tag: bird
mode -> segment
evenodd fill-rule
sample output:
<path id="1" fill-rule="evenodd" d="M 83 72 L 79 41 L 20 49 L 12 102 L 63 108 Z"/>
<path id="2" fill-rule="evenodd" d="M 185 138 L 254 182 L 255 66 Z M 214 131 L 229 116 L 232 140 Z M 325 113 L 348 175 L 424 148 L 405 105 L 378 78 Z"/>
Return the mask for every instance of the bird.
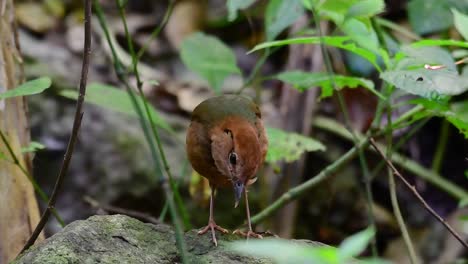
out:
<path id="1" fill-rule="evenodd" d="M 186 137 L 186 149 L 188 157 L 194 170 L 208 180 L 211 189 L 209 218 L 207 226 L 198 231 L 199 236 L 211 230 L 212 242 L 217 246 L 215 230 L 225 233 L 230 232 L 216 224 L 213 213 L 214 207 L 214 197 L 219 188 L 231 187 L 234 191 L 234 208 L 238 207 L 242 194 L 244 194 L 248 228 L 247 232 L 237 230 L 233 232 L 246 237 L 261 238 L 261 235 L 254 232 L 251 226 L 247 187 L 257 180 L 256 173 L 263 163 L 265 159 L 268 147 L 268 142 L 259 107 L 250 99 L 242 95 L 220 95 L 205 100 L 193 109 L 191 120 Z"/>

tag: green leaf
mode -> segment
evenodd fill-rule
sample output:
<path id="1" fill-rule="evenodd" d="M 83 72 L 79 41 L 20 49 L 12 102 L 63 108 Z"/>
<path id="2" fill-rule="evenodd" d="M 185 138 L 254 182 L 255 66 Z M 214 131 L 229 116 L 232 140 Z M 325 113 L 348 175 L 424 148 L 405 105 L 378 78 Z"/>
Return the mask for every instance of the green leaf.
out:
<path id="1" fill-rule="evenodd" d="M 290 0 L 286 1 L 280 0 L 270 0 L 267 7 L 265 17 L 265 24 L 267 40 L 269 41 L 273 40 L 284 30 L 296 21 L 304 12 L 304 8 L 300 0 Z"/>
<path id="2" fill-rule="evenodd" d="M 342 24 L 345 19 L 345 17 L 349 10 L 352 6 L 361 0 L 319 0 L 315 7 L 318 11 L 320 15 L 330 18 L 334 23 L 338 25 Z"/>
<path id="3" fill-rule="evenodd" d="M 292 38 L 284 40 L 265 42 L 257 45 L 248 53 L 263 49 L 273 47 L 288 45 L 297 44 L 320 44 L 323 40 L 323 44 L 343 49 L 354 53 L 364 58 L 370 62 L 378 71 L 382 71 L 380 67 L 377 63 L 377 56 L 372 52 L 368 50 L 359 47 L 352 41 L 350 37 L 344 36 L 324 36 L 322 37 L 312 37 Z"/>
<path id="4" fill-rule="evenodd" d="M 341 26 L 340 24 L 340 29 L 342 29 L 344 33 L 350 37 L 360 46 L 366 49 L 375 53 L 379 53 L 379 42 L 378 37 L 372 26 L 370 26 L 370 19 L 364 19 L 368 22 L 367 24 L 360 20 L 353 18 L 346 20 Z"/>
<path id="5" fill-rule="evenodd" d="M 98 83 L 92 83 L 88 85 L 85 97 L 85 102 L 94 104 L 107 109 L 126 114 L 134 116 L 138 116 L 134 109 L 132 102 L 127 92 L 118 88 L 109 85 Z M 149 105 L 151 120 L 158 126 L 168 131 L 172 131 L 172 129 L 169 125 L 154 108 Z M 78 94 L 76 90 L 62 90 L 59 95 L 75 100 L 78 98 Z M 144 101 L 140 96 L 136 95 L 137 102 L 141 109 L 144 109 Z"/>
<path id="6" fill-rule="evenodd" d="M 235 73 L 240 73 L 240 69 L 236 66 L 236 59 L 233 51 L 218 39 L 200 32 L 197 32 L 184 39 L 181 49 L 181 57 L 184 64 L 191 70 L 197 73 L 208 81 L 212 88 L 219 94 L 223 83 L 226 77 Z"/>
<path id="7" fill-rule="evenodd" d="M 467 206 L 468 206 L 468 197 L 465 198 L 461 200 L 460 201 L 458 205 L 458 208 L 463 208 Z"/>
<path id="8" fill-rule="evenodd" d="M 385 2 L 382 0 L 363 0 L 353 4 L 348 11 L 346 16 L 349 17 L 364 17 L 369 18 L 378 14 L 384 11 L 385 6 Z"/>
<path id="9" fill-rule="evenodd" d="M 341 263 L 344 263 L 345 261 L 357 256 L 364 251 L 371 240 L 375 234 L 375 230 L 370 227 L 353 235 L 347 238 L 340 244 L 339 249 L 339 254 Z"/>
<path id="10" fill-rule="evenodd" d="M 425 112 L 430 115 L 435 116 L 443 117 L 444 118 L 457 128 L 458 128 L 460 133 L 462 133 L 468 140 L 468 101 L 463 101 L 455 103 L 447 104 L 442 103 L 444 102 L 428 101 L 430 100 L 420 98 L 416 100 L 412 100 L 411 103 L 418 104 L 422 105 L 425 109 Z"/>
<path id="11" fill-rule="evenodd" d="M 45 146 L 39 142 L 31 141 L 29 145 L 25 147 L 22 147 L 21 150 L 22 153 L 35 152 L 39 150 L 45 149 Z"/>
<path id="12" fill-rule="evenodd" d="M 245 9 L 251 5 L 256 1 L 254 0 L 228 0 L 227 3 L 228 15 L 228 19 L 229 21 L 233 21 L 237 18 L 237 14 L 238 10 L 240 10 Z"/>
<path id="13" fill-rule="evenodd" d="M 247 243 L 244 241 L 238 241 L 230 243 L 228 246 L 231 250 L 247 255 L 261 257 L 266 257 L 272 259 L 277 263 L 291 264 L 300 263 L 321 263 L 325 264 L 338 263 L 337 249 L 333 247 L 324 245 L 325 246 L 311 246 L 304 243 L 300 243 L 282 239 L 265 239 L 261 240 L 252 240 Z"/>
<path id="14" fill-rule="evenodd" d="M 455 46 L 464 48 L 468 48 L 468 42 L 455 40 L 447 39 L 446 40 L 442 39 L 425 39 L 423 40 L 417 41 L 412 43 L 411 46 L 413 47 L 417 47 L 436 46 Z"/>
<path id="15" fill-rule="evenodd" d="M 312 73 L 299 71 L 291 71 L 287 72 L 284 72 L 277 75 L 274 77 L 282 81 L 291 84 L 296 90 L 303 91 L 313 87 L 320 86 L 322 89 L 321 98 L 330 97 L 333 93 L 333 82 L 337 89 L 348 88 L 354 88 L 362 86 L 381 98 L 385 100 L 385 97 L 383 96 L 374 89 L 374 83 L 370 80 L 362 78 L 338 75 L 332 75 L 325 73 L 316 72 Z"/>
<path id="16" fill-rule="evenodd" d="M 288 132 L 278 129 L 268 127 L 266 130 L 268 139 L 270 143 L 267 154 L 266 159 L 270 163 L 278 161 L 283 159 L 287 162 L 291 162 L 295 160 L 299 159 L 302 154 L 307 151 L 319 151 L 317 150 L 325 151 L 325 146 L 320 142 L 314 139 L 296 133 Z"/>
<path id="17" fill-rule="evenodd" d="M 459 76 L 457 72 L 446 69 L 430 70 L 422 68 L 423 69 L 409 70 L 404 70 L 388 71 L 381 74 L 380 77 L 386 81 L 403 90 L 409 93 L 421 96 L 430 99 L 439 100 L 445 96 L 451 96 L 460 94 L 468 90 L 468 78 Z"/>
<path id="18" fill-rule="evenodd" d="M 462 13 L 453 8 L 451 10 L 453 14 L 454 18 L 454 23 L 455 27 L 460 34 L 462 35 L 465 40 L 468 40 L 468 17 L 466 14 L 462 14 Z"/>
<path id="19" fill-rule="evenodd" d="M 408 11 L 409 21 L 412 27 L 416 33 L 420 34 L 424 34 L 436 32 L 448 29 L 452 24 L 452 15 L 450 12 L 450 8 L 447 1 L 437 0 L 411 0 L 408 4 Z"/>
<path id="20" fill-rule="evenodd" d="M 407 92 L 431 99 L 439 99 L 446 96 L 458 95 L 468 90 L 468 77 L 460 76 L 457 71 L 456 66 L 449 52 L 437 47 L 423 47 L 418 49 L 411 47 L 406 47 L 401 50 L 408 56 L 398 62 L 394 70 L 385 72 L 381 74 L 381 78 L 401 89 Z M 435 69 L 426 69 L 424 65 L 432 65 L 443 66 L 443 68 Z"/>
<path id="21" fill-rule="evenodd" d="M 51 79 L 48 77 L 43 77 L 28 81 L 13 89 L 7 91 L 3 93 L 0 93 L 0 100 L 3 99 L 21 96 L 26 96 L 31 95 L 38 94 L 42 92 L 51 86 Z"/>

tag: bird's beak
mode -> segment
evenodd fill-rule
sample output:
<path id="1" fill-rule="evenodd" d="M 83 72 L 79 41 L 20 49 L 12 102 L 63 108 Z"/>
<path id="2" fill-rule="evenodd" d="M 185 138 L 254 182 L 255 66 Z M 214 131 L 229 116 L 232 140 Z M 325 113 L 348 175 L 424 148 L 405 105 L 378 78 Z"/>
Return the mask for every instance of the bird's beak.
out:
<path id="1" fill-rule="evenodd" d="M 242 195 L 242 193 L 244 189 L 244 184 L 242 182 L 238 181 L 236 182 L 234 182 L 233 187 L 234 187 L 235 205 L 234 207 L 237 208 Z"/>

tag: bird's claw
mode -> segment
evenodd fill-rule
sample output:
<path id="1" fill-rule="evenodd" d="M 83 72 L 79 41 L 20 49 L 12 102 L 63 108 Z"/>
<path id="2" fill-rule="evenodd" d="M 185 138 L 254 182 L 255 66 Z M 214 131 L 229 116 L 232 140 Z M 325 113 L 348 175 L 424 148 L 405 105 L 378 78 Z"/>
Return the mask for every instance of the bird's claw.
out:
<path id="1" fill-rule="evenodd" d="M 251 230 L 249 230 L 246 232 L 240 230 L 236 230 L 232 233 L 235 234 L 240 235 L 246 237 L 248 239 L 250 237 L 258 238 L 259 239 L 263 239 L 263 236 Z"/>
<path id="2" fill-rule="evenodd" d="M 217 240 L 215 234 L 215 230 L 217 230 L 223 233 L 228 233 L 229 231 L 217 225 L 214 221 L 210 221 L 207 226 L 202 229 L 199 232 L 198 230 L 198 235 L 202 235 L 208 232 L 208 230 L 211 230 L 212 236 L 212 240 L 216 247 L 217 245 Z"/>

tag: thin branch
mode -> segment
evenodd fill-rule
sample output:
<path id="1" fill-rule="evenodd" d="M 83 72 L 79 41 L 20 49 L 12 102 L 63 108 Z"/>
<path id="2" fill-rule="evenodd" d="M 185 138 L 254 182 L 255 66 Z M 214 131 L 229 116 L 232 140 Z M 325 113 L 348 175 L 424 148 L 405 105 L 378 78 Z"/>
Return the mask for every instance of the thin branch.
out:
<path id="1" fill-rule="evenodd" d="M 143 220 L 146 222 L 151 223 L 156 225 L 162 223 L 157 218 L 153 217 L 152 216 L 138 211 L 126 209 L 109 205 L 100 203 L 94 199 L 88 196 L 86 196 L 82 199 L 92 207 L 96 209 L 101 209 L 105 211 L 120 214 L 131 216 L 131 217 Z"/>
<path id="2" fill-rule="evenodd" d="M 386 162 L 388 166 L 393 172 L 404 184 L 416 197 L 430 214 L 432 214 L 438 221 L 442 223 L 449 232 L 468 250 L 468 243 L 461 238 L 461 237 L 449 224 L 430 207 L 424 199 L 419 193 L 414 186 L 409 183 L 395 167 L 391 161 L 389 160 L 378 146 L 373 138 L 371 138 L 370 143 L 373 147 Z"/>
<path id="3" fill-rule="evenodd" d="M 33 233 L 21 251 L 21 253 L 23 252 L 33 245 L 39 235 L 47 222 L 51 212 L 54 208 L 57 200 L 58 194 L 62 185 L 70 163 L 75 145 L 78 137 L 78 134 L 83 115 L 82 108 L 86 91 L 87 78 L 89 66 L 91 49 L 91 0 L 85 0 L 84 17 L 85 15 L 84 24 L 84 47 L 82 67 L 79 88 L 79 95 L 76 103 L 76 107 L 72 131 L 67 147 L 63 162 L 47 207 Z"/>

